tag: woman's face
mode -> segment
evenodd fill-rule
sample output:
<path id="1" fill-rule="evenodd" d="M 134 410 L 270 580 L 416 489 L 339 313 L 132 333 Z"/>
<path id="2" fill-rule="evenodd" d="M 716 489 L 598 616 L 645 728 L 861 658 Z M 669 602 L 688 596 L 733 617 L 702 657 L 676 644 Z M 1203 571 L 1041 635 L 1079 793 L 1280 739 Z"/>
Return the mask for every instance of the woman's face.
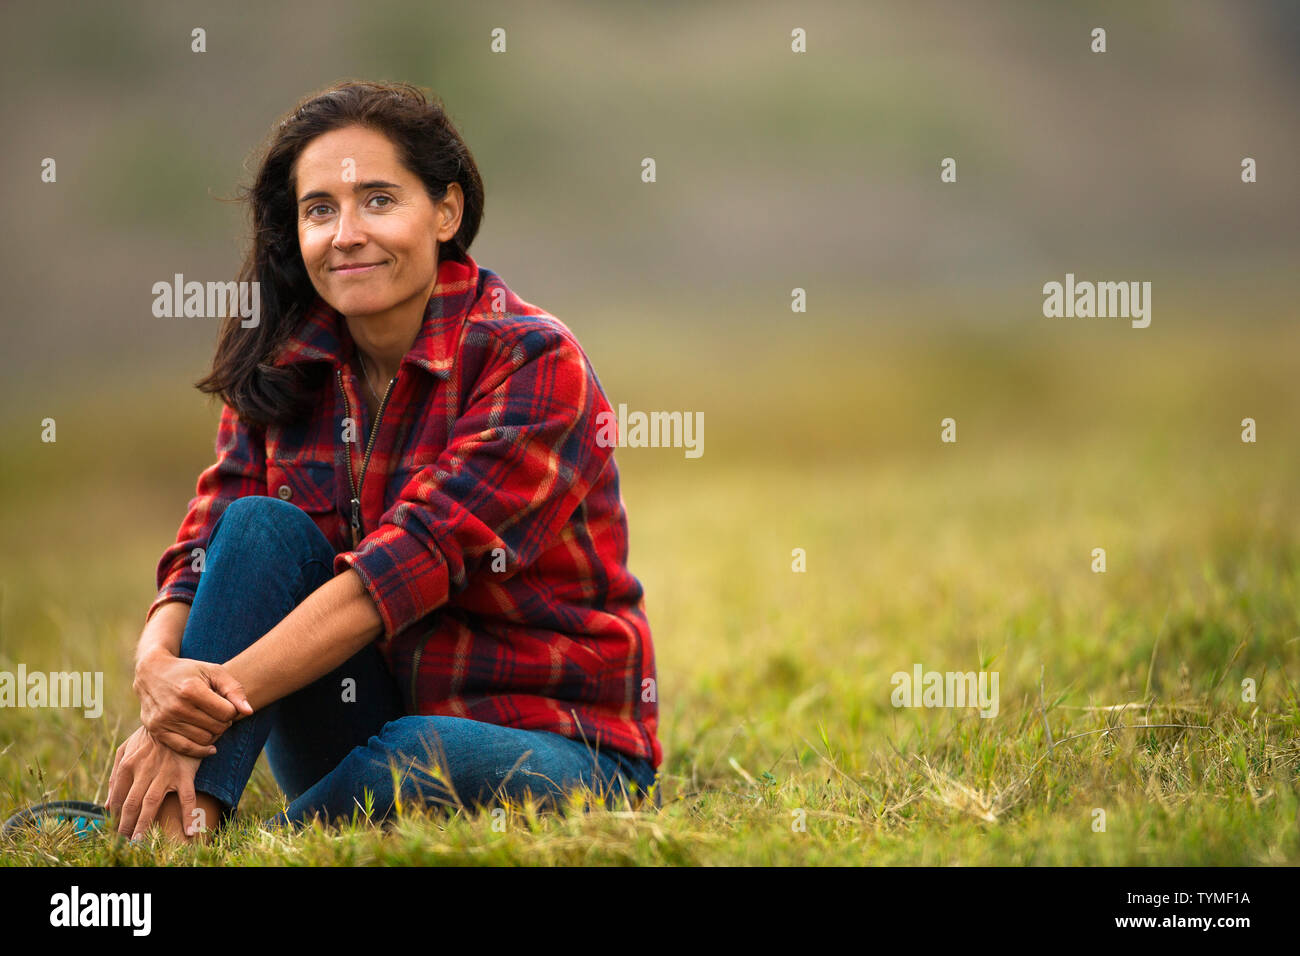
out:
<path id="1" fill-rule="evenodd" d="M 308 275 L 321 297 L 348 318 L 386 313 L 418 298 L 420 314 L 436 282 L 438 244 L 452 239 L 460 225 L 462 192 L 458 184 L 451 183 L 442 201 L 431 200 L 418 176 L 402 165 L 392 142 L 380 132 L 357 125 L 326 132 L 308 143 L 295 162 L 293 180 L 297 196 L 297 224 L 300 249 Z"/>

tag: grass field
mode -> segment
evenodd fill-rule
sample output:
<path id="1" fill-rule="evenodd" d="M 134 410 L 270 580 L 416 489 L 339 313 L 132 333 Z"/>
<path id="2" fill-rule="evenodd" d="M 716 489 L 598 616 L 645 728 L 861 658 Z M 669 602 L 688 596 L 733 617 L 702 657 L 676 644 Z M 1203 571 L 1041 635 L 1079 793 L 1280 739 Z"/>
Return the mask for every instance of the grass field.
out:
<path id="1" fill-rule="evenodd" d="M 1295 310 L 1282 299 L 1279 323 L 1250 322 L 1205 300 L 1196 312 L 1171 305 L 1144 331 L 1101 320 L 1057 324 L 1041 319 L 935 326 L 916 303 L 891 316 L 694 315 L 604 328 L 594 310 L 564 317 L 584 341 L 611 401 L 633 408 L 704 411 L 705 455 L 689 461 L 678 448 L 618 451 L 632 534 L 632 570 L 644 582 L 659 662 L 663 809 L 552 815 L 512 809 L 501 832 L 486 813 L 404 814 L 388 831 L 360 823 L 287 837 L 256 826 L 282 799 L 263 759 L 239 810 L 244 824 L 203 848 L 44 833 L 0 844 L 5 863 L 240 864 L 1287 864 L 1300 862 L 1300 620 L 1300 403 Z M 1 670 L 104 670 L 107 705 L 99 721 L 69 710 L 0 710 L 0 801 L 5 811 L 44 798 L 104 798 L 113 749 L 137 724 L 129 667 L 159 554 L 175 532 L 198 471 L 209 462 L 216 412 L 186 387 L 198 366 L 51 400 L 59 441 L 43 446 L 33 419 L 6 423 L 0 492 Z M 985 720 L 969 709 L 895 709 L 890 676 L 920 663 L 926 670 L 999 672 L 1000 713 Z M 957 419 L 957 443 L 939 442 L 942 418 Z M 1257 419 L 1258 443 L 1241 442 L 1241 419 Z M 1106 573 L 1093 573 L 1093 548 L 1106 549 Z M 794 548 L 806 553 L 806 571 L 791 570 Z M 1244 679 L 1255 681 L 1255 700 L 1243 700 Z"/>

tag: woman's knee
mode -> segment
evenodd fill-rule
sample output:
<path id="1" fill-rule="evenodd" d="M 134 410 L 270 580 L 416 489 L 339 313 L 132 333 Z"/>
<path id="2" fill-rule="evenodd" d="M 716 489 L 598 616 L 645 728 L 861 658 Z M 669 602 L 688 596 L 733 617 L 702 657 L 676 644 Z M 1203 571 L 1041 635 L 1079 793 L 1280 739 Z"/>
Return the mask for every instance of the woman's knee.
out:
<path id="1" fill-rule="evenodd" d="M 229 502 L 221 516 L 221 522 L 228 529 L 235 527 L 253 529 L 291 525 L 301 520 L 310 520 L 304 511 L 289 503 L 269 496 L 250 495 L 237 498 Z"/>
<path id="2" fill-rule="evenodd" d="M 314 555 L 316 551 L 332 560 L 333 549 L 310 516 L 295 505 L 269 496 L 244 496 L 231 501 L 225 508 L 214 530 L 214 539 L 231 538 L 255 542 L 260 547 L 279 546 L 296 552 L 305 550 Z"/>

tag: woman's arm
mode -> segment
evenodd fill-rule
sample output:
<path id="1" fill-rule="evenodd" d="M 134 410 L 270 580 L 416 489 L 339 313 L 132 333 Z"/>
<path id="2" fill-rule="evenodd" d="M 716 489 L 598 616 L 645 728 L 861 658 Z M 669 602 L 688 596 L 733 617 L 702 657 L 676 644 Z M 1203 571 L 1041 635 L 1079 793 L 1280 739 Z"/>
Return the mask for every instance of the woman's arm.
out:
<path id="1" fill-rule="evenodd" d="M 141 722 L 160 742 L 184 755 L 202 758 L 216 751 L 212 744 L 240 714 L 247 715 L 295 691 L 338 667 L 382 633 L 382 619 L 356 571 L 348 571 L 332 579 L 312 594 L 254 644 L 222 666 L 178 657 L 189 606 L 180 601 L 164 604 L 151 616 L 139 643 L 135 689 L 142 703 Z"/>
<path id="2" fill-rule="evenodd" d="M 185 626 L 188 620 L 190 605 L 182 601 L 172 600 L 160 606 L 147 621 L 141 633 L 136 652 L 136 662 L 137 670 L 141 660 L 160 651 L 179 656 Z"/>
<path id="3" fill-rule="evenodd" d="M 383 623 L 375 604 L 355 571 L 349 570 L 338 575 L 311 594 L 259 640 L 226 663 L 225 668 L 242 686 L 252 709 L 258 710 L 322 677 L 348 660 L 382 633 Z"/>
<path id="4" fill-rule="evenodd" d="M 215 752 L 214 743 L 239 715 L 252 713 L 237 682 L 220 665 L 181 658 L 180 653 L 184 631 L 191 607 L 183 601 L 170 601 L 159 606 L 146 623 L 137 646 L 133 689 L 141 703 L 140 722 L 159 742 L 186 756 L 202 758 Z"/>
<path id="5" fill-rule="evenodd" d="M 141 702 L 141 721 L 158 741 L 187 756 L 202 757 L 214 752 L 212 745 L 238 715 L 252 713 L 237 682 L 218 665 L 179 657 L 184 630 L 203 568 L 206 549 L 214 527 L 225 508 L 239 497 L 266 493 L 265 431 L 244 422 L 229 405 L 223 405 L 215 444 L 216 462 L 202 472 L 174 543 L 164 551 L 157 568 L 158 594 L 146 614 L 146 623 L 137 647 L 133 688 Z"/>

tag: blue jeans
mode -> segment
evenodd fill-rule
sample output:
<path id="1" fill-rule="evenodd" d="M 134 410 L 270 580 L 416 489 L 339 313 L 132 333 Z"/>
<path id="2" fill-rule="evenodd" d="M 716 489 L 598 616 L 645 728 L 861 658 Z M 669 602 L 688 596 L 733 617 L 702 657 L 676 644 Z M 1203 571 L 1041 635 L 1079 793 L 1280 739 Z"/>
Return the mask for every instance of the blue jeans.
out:
<path id="1" fill-rule="evenodd" d="M 332 823 L 363 815 L 369 795 L 372 821 L 385 819 L 399 801 L 404 806 L 489 806 L 504 797 L 518 802 L 530 794 L 539 804 L 554 806 L 565 792 L 581 785 L 620 800 L 625 794 L 638 802 L 656 776 L 648 761 L 608 750 L 593 751 L 585 742 L 549 732 L 516 729 L 458 717 L 407 715 L 387 665 L 374 643 L 333 671 L 232 725 L 216 743 L 217 752 L 201 761 L 194 787 L 223 803 L 223 821 L 233 813 L 264 747 L 275 779 L 290 801 L 287 810 L 266 822 L 270 825 L 300 824 L 317 817 Z M 181 657 L 223 664 L 256 642 L 308 596 L 333 577 L 334 549 L 310 517 L 296 506 L 274 498 L 254 496 L 233 500 L 215 524 L 181 644 Z"/>

